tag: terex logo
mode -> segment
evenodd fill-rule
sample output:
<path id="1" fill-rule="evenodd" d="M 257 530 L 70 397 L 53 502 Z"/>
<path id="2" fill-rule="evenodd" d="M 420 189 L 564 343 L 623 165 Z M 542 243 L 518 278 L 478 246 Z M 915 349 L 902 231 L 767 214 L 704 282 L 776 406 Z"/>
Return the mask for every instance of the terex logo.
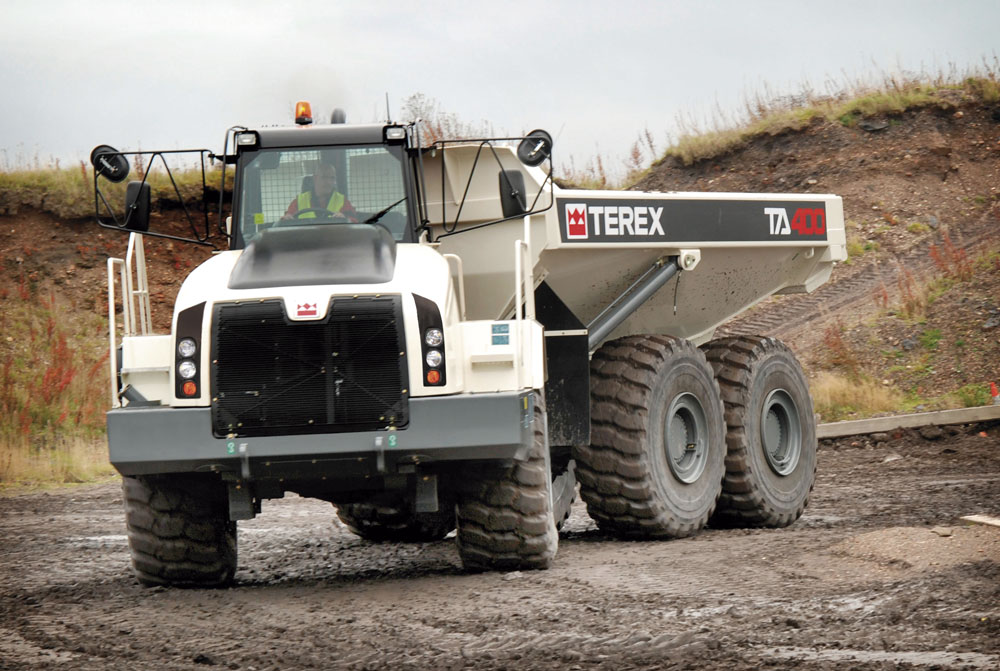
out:
<path id="1" fill-rule="evenodd" d="M 800 235 L 824 235 L 826 231 L 825 224 L 825 210 L 821 208 L 798 208 L 790 222 L 785 208 L 765 207 L 764 212 L 769 218 L 769 231 L 771 235 L 790 235 L 793 230 Z"/>
<path id="2" fill-rule="evenodd" d="M 588 234 L 586 215 L 587 208 L 585 204 L 566 204 L 565 209 L 565 217 L 567 229 L 567 239 L 588 239 Z"/>
<path id="3" fill-rule="evenodd" d="M 661 221 L 664 207 L 617 205 L 591 205 L 580 203 L 565 204 L 566 240 L 578 239 L 646 236 L 665 236 Z"/>

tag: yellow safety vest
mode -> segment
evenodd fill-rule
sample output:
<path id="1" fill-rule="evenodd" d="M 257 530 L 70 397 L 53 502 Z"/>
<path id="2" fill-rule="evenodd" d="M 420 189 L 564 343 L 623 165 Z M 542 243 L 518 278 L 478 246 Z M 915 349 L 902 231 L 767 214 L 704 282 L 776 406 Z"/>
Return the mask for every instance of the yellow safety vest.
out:
<path id="1" fill-rule="evenodd" d="M 343 208 L 345 201 L 345 196 L 341 193 L 335 191 L 331 196 L 328 205 L 324 208 L 336 214 Z M 299 211 L 313 208 L 311 201 L 311 191 L 307 191 L 298 195 L 297 200 L 297 207 Z M 316 212 L 306 212 L 297 218 L 316 218 Z"/>

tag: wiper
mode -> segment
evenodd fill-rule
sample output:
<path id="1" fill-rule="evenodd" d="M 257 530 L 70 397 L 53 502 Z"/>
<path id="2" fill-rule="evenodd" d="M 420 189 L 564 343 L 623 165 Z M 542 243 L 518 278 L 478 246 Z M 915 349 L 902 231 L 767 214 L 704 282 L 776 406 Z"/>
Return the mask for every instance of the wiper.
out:
<path id="1" fill-rule="evenodd" d="M 388 206 L 377 213 L 368 218 L 363 223 L 367 224 L 372 223 L 376 223 L 380 219 L 387 213 L 392 209 L 407 199 L 405 195 L 404 197 Z"/>

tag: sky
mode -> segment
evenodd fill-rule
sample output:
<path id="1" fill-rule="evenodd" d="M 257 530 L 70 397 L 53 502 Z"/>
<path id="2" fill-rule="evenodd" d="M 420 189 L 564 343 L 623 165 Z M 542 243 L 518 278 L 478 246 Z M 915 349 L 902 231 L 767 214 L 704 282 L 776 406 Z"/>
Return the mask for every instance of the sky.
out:
<path id="1" fill-rule="evenodd" d="M 394 119 L 401 120 L 404 100 L 418 92 L 436 101 L 439 109 L 471 124 L 488 123 L 497 134 L 519 134 L 541 127 L 553 133 L 555 165 L 581 167 L 599 153 L 612 170 L 623 165 L 631 146 L 647 129 L 660 151 L 682 131 L 678 118 L 705 122 L 715 110 L 738 115 L 745 99 L 763 92 L 795 93 L 808 83 L 815 90 L 893 73 L 932 72 L 995 63 L 1000 49 L 1000 0 L 774 0 L 554 1 L 328 0 L 270 2 L 258 0 L 0 0 L 0 169 L 85 161 L 96 144 L 109 144 L 121 150 L 205 148 L 220 152 L 227 127 L 290 124 L 296 100 L 311 101 L 315 117 L 327 120 L 334 107 L 344 108 L 349 122 L 366 123 L 386 119 L 386 96 Z"/>

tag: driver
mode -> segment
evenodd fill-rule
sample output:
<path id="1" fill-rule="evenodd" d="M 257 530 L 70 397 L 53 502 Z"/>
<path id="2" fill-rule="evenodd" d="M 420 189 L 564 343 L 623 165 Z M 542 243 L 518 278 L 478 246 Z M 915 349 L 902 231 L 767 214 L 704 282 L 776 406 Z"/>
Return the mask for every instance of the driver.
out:
<path id="1" fill-rule="evenodd" d="M 354 208 L 344 195 L 337 190 L 337 171 L 333 164 L 321 160 L 313 175 L 313 185 L 312 189 L 299 194 L 289 205 L 282 220 L 296 219 L 316 218 L 318 213 L 322 217 L 324 212 L 306 211 L 304 210 L 327 210 L 333 214 L 342 216 L 352 222 L 357 223 L 357 214 Z M 301 211 L 301 215 L 295 216 Z"/>

